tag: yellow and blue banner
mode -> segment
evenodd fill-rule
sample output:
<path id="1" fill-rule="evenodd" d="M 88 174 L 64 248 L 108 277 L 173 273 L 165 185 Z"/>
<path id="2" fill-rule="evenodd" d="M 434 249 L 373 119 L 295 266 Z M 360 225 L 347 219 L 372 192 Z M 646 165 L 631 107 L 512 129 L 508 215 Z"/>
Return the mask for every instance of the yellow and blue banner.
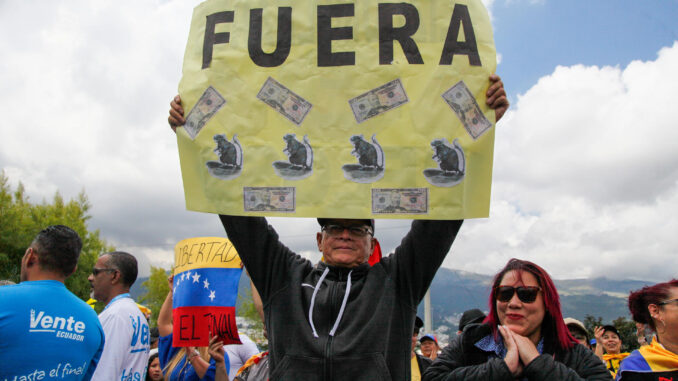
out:
<path id="1" fill-rule="evenodd" d="M 623 360 L 617 376 L 617 380 L 628 381 L 674 381 L 678 380 L 678 355 L 666 349 L 659 343 L 655 337 L 649 345 L 642 346 L 637 350 Z"/>
<path id="2" fill-rule="evenodd" d="M 242 263 L 235 249 L 227 239 L 216 237 L 202 237 L 182 240 L 175 247 L 175 263 L 173 289 L 173 347 L 192 346 L 207 346 L 209 333 L 219 336 L 225 344 L 241 344 L 235 322 L 235 309 L 238 291 L 238 285 L 242 270 Z"/>

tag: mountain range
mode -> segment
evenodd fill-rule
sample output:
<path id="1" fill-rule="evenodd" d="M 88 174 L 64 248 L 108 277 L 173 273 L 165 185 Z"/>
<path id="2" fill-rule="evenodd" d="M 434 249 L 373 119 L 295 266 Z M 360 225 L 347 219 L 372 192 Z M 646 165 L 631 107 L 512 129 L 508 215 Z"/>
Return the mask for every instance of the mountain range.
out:
<path id="1" fill-rule="evenodd" d="M 564 317 L 573 317 L 581 321 L 585 319 L 586 315 L 603 318 L 603 322 L 607 323 L 619 317 L 629 317 L 627 298 L 630 291 L 638 289 L 653 282 L 633 280 L 615 280 L 599 277 L 600 278 L 582 279 L 554 280 L 560 296 Z M 492 280 L 492 276 L 456 270 L 440 268 L 431 286 L 432 322 L 435 332 L 445 335 L 450 332 L 456 331 L 459 319 L 463 311 L 473 308 L 478 308 L 486 312 L 488 311 L 488 299 Z M 249 294 L 249 278 L 241 277 L 239 288 L 238 306 L 244 297 Z M 131 291 L 132 296 L 136 299 L 146 291 L 141 284 L 149 278 L 139 278 Z M 418 307 L 418 315 L 423 318 L 424 314 L 424 302 Z"/>

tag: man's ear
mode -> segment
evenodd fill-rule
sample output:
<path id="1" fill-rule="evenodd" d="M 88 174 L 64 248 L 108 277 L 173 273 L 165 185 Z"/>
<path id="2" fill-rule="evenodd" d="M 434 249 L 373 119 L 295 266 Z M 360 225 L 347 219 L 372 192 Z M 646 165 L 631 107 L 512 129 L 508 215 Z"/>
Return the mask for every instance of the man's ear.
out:
<path id="1" fill-rule="evenodd" d="M 111 280 L 112 285 L 113 284 L 116 284 L 121 283 L 121 279 L 122 275 L 119 269 L 112 273 L 114 274 Z"/>
<path id="2" fill-rule="evenodd" d="M 22 260 L 23 261 L 24 261 L 27 268 L 37 264 L 39 263 L 39 258 L 33 247 L 28 247 Z"/>
<path id="3" fill-rule="evenodd" d="M 321 253 L 322 251 L 322 241 L 323 237 L 321 232 L 318 232 L 316 236 L 317 239 L 317 243 L 318 249 Z"/>

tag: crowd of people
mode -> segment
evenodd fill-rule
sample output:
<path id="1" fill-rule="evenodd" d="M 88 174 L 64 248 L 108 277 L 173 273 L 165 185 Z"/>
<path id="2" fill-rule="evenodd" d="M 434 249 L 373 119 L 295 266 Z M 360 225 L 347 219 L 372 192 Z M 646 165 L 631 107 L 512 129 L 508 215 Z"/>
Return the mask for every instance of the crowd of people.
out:
<path id="1" fill-rule="evenodd" d="M 595 329 L 596 346 L 592 351 L 587 330 L 577 319 L 563 319 L 558 292 L 549 274 L 535 263 L 513 258 L 495 275 L 488 299 L 488 315 L 476 308 L 462 315 L 458 335 L 442 345 L 434 334 L 419 335 L 423 324 L 415 312 L 450 249 L 463 221 L 415 220 L 395 252 L 372 264 L 368 261 L 376 246 L 374 219 L 318 218 L 319 230 L 314 237 L 323 260 L 314 264 L 287 248 L 264 217 L 218 216 L 249 273 L 269 343 L 269 351 L 260 353 L 256 346 L 225 347 L 215 335 L 205 347 L 172 347 L 172 286 L 159 314 L 155 333 L 128 293 L 137 276 L 137 261 L 131 254 L 118 251 L 100 255 L 89 276 L 93 296 L 106 306 L 99 315 L 65 287 L 64 282 L 76 269 L 82 241 L 72 229 L 59 225 L 47 227 L 36 236 L 21 261 L 21 283 L 0 287 L 0 380 L 116 380 L 125 381 L 160 380 L 352 380 L 608 380 L 653 380 L 678 376 L 678 280 L 657 284 L 631 293 L 628 306 L 635 321 L 654 332 L 648 344 L 630 354 L 622 353 L 617 328 L 608 325 Z M 508 106 L 500 77 L 491 75 L 486 99 L 499 121 Z M 174 130 L 185 122 L 179 96 L 172 100 L 169 121 Z M 421 354 L 414 350 L 419 342 Z"/>
<path id="2" fill-rule="evenodd" d="M 535 263 L 513 258 L 495 275 L 489 297 L 487 316 L 478 308 L 463 313 L 456 336 L 443 346 L 434 334 L 419 334 L 424 322 L 413 313 L 423 294 L 415 286 L 403 287 L 402 283 L 417 283 L 426 289 L 432 279 L 415 280 L 428 274 L 408 258 L 426 238 L 447 228 L 452 240 L 462 222 L 414 222 L 411 231 L 396 252 L 373 265 L 367 264 L 376 223 L 372 220 L 319 219 L 318 247 L 324 254 L 324 261 L 313 266 L 278 242 L 274 230 L 257 218 L 220 216 L 236 247 L 246 245 L 247 253 L 260 253 L 260 259 L 241 255 L 250 268 L 256 305 L 260 307 L 271 349 L 262 353 L 246 335 L 240 335 L 244 344 L 224 346 L 215 335 L 206 347 L 172 347 L 172 283 L 153 330 L 128 293 L 137 276 L 137 260 L 130 254 L 118 251 L 100 255 L 89 277 L 93 296 L 106 304 L 98 318 L 92 308 L 65 288 L 64 280 L 74 272 L 82 244 L 77 234 L 65 225 L 50 226 L 38 234 L 21 261 L 21 284 L 0 287 L 0 380 L 218 380 L 401 380 L 580 380 L 669 380 L 678 375 L 678 279 L 649 286 L 631 293 L 628 300 L 631 315 L 637 323 L 640 348 L 629 354 L 621 352 L 622 343 L 617 328 L 611 325 L 595 327 L 592 341 L 582 322 L 562 316 L 558 292 L 549 274 Z M 410 361 L 397 350 L 408 336 L 395 337 L 407 326 L 409 318 L 413 325 L 411 340 L 407 345 Z M 245 229 L 259 228 L 260 241 L 233 228 Z M 271 268 L 262 274 L 251 269 L 257 264 L 262 266 L 266 256 Z M 433 245 L 426 250 L 435 253 L 450 247 Z M 399 260 L 414 267 L 405 275 Z M 373 348 L 363 347 L 366 338 Z M 649 339 L 645 336 L 647 329 L 653 333 Z M 373 323 L 368 317 L 378 315 Z M 392 365 L 403 357 L 402 364 Z"/>

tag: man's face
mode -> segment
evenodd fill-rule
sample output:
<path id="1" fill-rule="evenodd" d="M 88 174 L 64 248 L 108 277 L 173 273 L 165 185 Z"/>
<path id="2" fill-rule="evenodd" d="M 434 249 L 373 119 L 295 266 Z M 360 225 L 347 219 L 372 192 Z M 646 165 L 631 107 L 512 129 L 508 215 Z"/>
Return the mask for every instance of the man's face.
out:
<path id="1" fill-rule="evenodd" d="M 586 336 L 577 326 L 572 325 L 568 325 L 567 327 L 569 331 L 572 335 L 577 341 L 579 343 L 587 347 L 590 347 Z"/>
<path id="2" fill-rule="evenodd" d="M 99 301 L 107 301 L 110 294 L 112 286 L 111 280 L 116 276 L 116 272 L 109 266 L 109 258 L 108 254 L 103 256 L 99 257 L 94 267 L 93 272 L 89 275 L 88 280 L 92 288 L 92 297 Z"/>
<path id="3" fill-rule="evenodd" d="M 602 337 L 601 343 L 603 347 L 608 354 L 616 354 L 620 353 L 621 349 L 621 341 L 618 335 L 611 331 L 605 331 Z"/>
<path id="4" fill-rule="evenodd" d="M 431 357 L 432 352 L 437 350 L 438 349 L 436 344 L 435 341 L 431 340 L 425 340 L 421 342 L 421 346 L 420 346 L 422 354 L 427 357 Z"/>
<path id="5" fill-rule="evenodd" d="M 323 231 L 317 234 L 317 241 L 319 250 L 323 253 L 324 260 L 329 265 L 348 268 L 355 267 L 367 261 L 374 248 L 374 240 L 371 234 L 361 234 L 351 231 L 350 228 L 362 228 L 365 232 L 369 231 L 371 233 L 371 229 L 366 225 L 364 220 L 338 219 L 331 220 L 324 225 Z"/>
<path id="6" fill-rule="evenodd" d="M 418 336 L 419 332 L 420 331 L 416 330 L 413 333 L 412 337 L 411 350 L 413 352 L 414 352 L 418 340 Z"/>

